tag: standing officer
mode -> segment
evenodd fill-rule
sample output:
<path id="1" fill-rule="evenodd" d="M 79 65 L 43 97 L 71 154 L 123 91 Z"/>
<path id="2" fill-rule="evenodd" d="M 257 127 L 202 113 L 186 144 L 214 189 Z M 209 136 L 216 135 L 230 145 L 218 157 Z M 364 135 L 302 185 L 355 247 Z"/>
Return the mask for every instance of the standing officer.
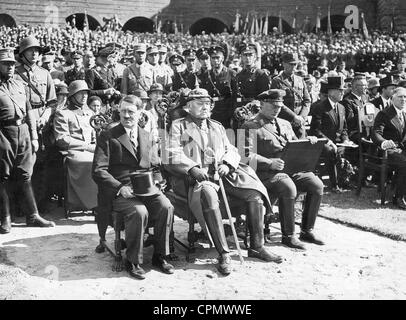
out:
<path id="1" fill-rule="evenodd" d="M 244 105 L 256 99 L 259 94 L 265 91 L 270 89 L 270 83 L 269 76 L 267 71 L 262 69 L 258 69 L 256 65 L 257 61 L 257 46 L 253 43 L 247 43 L 243 42 L 239 47 L 239 52 L 241 56 L 242 69 L 236 76 L 237 83 L 238 89 L 238 94 L 237 101 L 240 105 Z"/>
<path id="2" fill-rule="evenodd" d="M 71 52 L 71 58 L 73 61 L 73 68 L 67 71 L 65 76 L 66 80 L 66 84 L 69 86 L 71 82 L 75 81 L 76 80 L 85 80 L 85 70 L 83 62 L 83 52 L 79 50 Z"/>
<path id="3" fill-rule="evenodd" d="M 15 68 L 15 61 L 12 49 L 0 49 L 0 174 L 1 222 L 0 233 L 9 233 L 11 229 L 11 223 L 9 189 L 10 180 L 14 180 L 22 193 L 26 207 L 26 218 L 27 226 L 50 227 L 54 226 L 54 223 L 44 219 L 39 215 L 31 183 L 31 177 L 35 160 L 35 153 L 39 147 L 35 118 L 30 106 L 23 83 L 19 80 L 13 79 Z"/>
<path id="4" fill-rule="evenodd" d="M 221 46 L 213 46 L 208 50 L 211 60 L 211 70 L 208 71 L 208 80 L 205 84 L 202 80 L 200 86 L 206 89 L 212 97 L 214 102 L 214 106 L 211 118 L 220 122 L 226 129 L 230 127 L 230 120 L 234 112 L 235 108 L 238 89 L 237 87 L 236 72 L 225 66 L 224 62 L 226 59 L 226 54 L 225 49 Z"/>
<path id="5" fill-rule="evenodd" d="M 297 54 L 291 53 L 284 53 L 281 58 L 284 70 L 281 74 L 273 78 L 271 88 L 274 89 L 280 89 L 285 90 L 286 94 L 284 101 L 285 107 L 281 110 L 280 118 L 287 120 L 291 122 L 298 138 L 304 138 L 306 135 L 304 124 L 305 126 L 310 109 L 311 99 L 306 85 L 302 77 L 295 75 L 294 72 L 297 65 L 300 62 Z"/>
<path id="6" fill-rule="evenodd" d="M 158 83 L 162 85 L 165 89 L 169 89 L 172 83 L 172 79 L 171 75 L 164 67 L 159 64 L 160 54 L 159 48 L 156 46 L 150 46 L 147 50 L 147 58 L 148 62 L 152 67 L 154 76 L 154 80 L 153 83 Z"/>
<path id="7" fill-rule="evenodd" d="M 184 56 L 184 60 L 186 65 L 186 69 L 184 71 L 180 72 L 174 74 L 172 88 L 173 91 L 178 91 L 182 88 L 186 88 L 193 89 L 200 85 L 199 84 L 198 78 L 196 74 L 197 70 L 196 69 L 196 50 L 192 49 L 185 49 L 182 54 Z"/>
<path id="8" fill-rule="evenodd" d="M 259 113 L 254 119 L 243 124 L 243 128 L 247 130 L 246 139 L 249 161 L 256 165 L 258 176 L 264 184 L 270 195 L 276 195 L 279 200 L 279 207 L 282 236 L 282 243 L 289 247 L 305 250 L 304 245 L 295 238 L 295 218 L 294 207 L 297 190 L 307 192 L 302 218 L 300 240 L 320 245 L 325 244 L 312 233 L 323 194 L 323 182 L 311 172 L 299 172 L 289 175 L 281 172 L 284 168 L 285 164 L 281 157 L 284 148 L 288 141 L 297 139 L 289 122 L 277 117 L 283 105 L 285 90 L 272 89 L 257 96 L 262 106 Z M 316 137 L 308 137 L 312 144 L 318 141 Z M 251 136 L 253 132 L 255 138 Z"/>
<path id="9" fill-rule="evenodd" d="M 154 73 L 153 68 L 150 64 L 145 61 L 146 57 L 146 44 L 141 43 L 134 45 L 134 54 L 135 62 L 126 68 L 123 73 L 123 77 L 121 85 L 121 92 L 125 95 L 133 94 L 136 89 L 141 89 L 147 92 L 149 91 L 150 87 L 154 81 Z"/>
<path id="10" fill-rule="evenodd" d="M 22 39 L 19 45 L 19 54 L 21 58 L 22 64 L 16 68 L 16 79 L 24 82 L 31 106 L 34 111 L 33 114 L 37 122 L 37 126 L 42 126 L 48 121 L 50 114 L 50 107 L 48 112 L 47 108 L 51 102 L 56 102 L 56 96 L 54 84 L 50 73 L 43 68 L 38 66 L 39 56 L 41 47 L 37 39 L 33 35 Z"/>

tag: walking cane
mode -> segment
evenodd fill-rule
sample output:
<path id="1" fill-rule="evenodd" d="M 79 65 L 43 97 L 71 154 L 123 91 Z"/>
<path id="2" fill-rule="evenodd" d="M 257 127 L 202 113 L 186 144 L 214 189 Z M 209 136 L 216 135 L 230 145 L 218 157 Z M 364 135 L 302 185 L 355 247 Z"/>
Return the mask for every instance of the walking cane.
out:
<path id="1" fill-rule="evenodd" d="M 228 218 L 229 218 L 229 222 L 232 230 L 233 236 L 234 241 L 237 248 L 241 264 L 244 264 L 244 260 L 242 255 L 241 248 L 240 248 L 237 236 L 233 221 L 232 222 L 231 210 L 230 210 L 225 190 L 222 179 L 219 175 L 218 172 L 218 167 L 217 160 L 213 151 L 214 160 L 214 164 L 215 170 L 214 177 L 213 177 L 215 181 L 219 181 L 220 188 L 224 201 Z"/>

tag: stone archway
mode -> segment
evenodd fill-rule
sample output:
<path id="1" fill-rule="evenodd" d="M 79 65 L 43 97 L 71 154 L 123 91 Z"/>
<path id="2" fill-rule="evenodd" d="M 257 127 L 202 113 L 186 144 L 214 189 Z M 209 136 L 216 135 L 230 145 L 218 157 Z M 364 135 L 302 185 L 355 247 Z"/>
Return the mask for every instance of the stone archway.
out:
<path id="1" fill-rule="evenodd" d="M 224 32 L 225 30 L 229 33 L 229 29 L 226 24 L 221 21 L 221 20 L 214 18 L 210 18 L 206 17 L 208 18 L 203 18 L 198 20 L 190 26 L 189 30 L 191 35 L 193 36 L 194 35 L 201 34 L 203 31 L 208 34 L 211 33 L 215 34 Z"/>
<path id="2" fill-rule="evenodd" d="M 345 22 L 346 16 L 342 15 L 331 15 L 331 19 L 330 17 L 331 22 L 332 32 L 334 33 L 338 31 L 338 32 L 342 31 L 340 30 L 345 27 Z M 321 31 L 327 31 L 327 24 L 328 18 L 327 16 L 320 20 Z"/>
<path id="3" fill-rule="evenodd" d="M 83 30 L 83 27 L 85 18 L 85 14 L 83 13 L 77 13 L 69 16 L 65 19 L 70 25 L 74 16 L 75 16 L 76 26 L 77 29 L 82 30 Z M 91 15 L 87 14 L 87 17 L 90 31 L 91 30 L 95 30 L 98 28 L 96 27 L 101 27 L 100 23 L 93 17 Z"/>
<path id="4" fill-rule="evenodd" d="M 138 17 L 134 17 L 130 19 L 125 23 L 123 27 L 123 31 L 127 31 L 128 30 L 134 32 L 139 32 L 143 33 L 144 32 L 153 33 L 154 31 L 154 24 L 152 20 L 145 17 L 139 16 Z"/>
<path id="5" fill-rule="evenodd" d="M 16 27 L 17 25 L 13 17 L 7 14 L 0 14 L 0 26 L 12 27 Z"/>

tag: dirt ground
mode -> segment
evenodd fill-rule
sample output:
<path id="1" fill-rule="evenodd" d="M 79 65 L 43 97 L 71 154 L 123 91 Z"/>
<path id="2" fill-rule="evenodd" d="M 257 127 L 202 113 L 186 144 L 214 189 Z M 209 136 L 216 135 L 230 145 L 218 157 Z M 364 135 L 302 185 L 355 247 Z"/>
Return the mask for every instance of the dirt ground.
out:
<path id="1" fill-rule="evenodd" d="M 269 250 L 283 256 L 283 264 L 266 263 L 247 257 L 247 251 L 243 250 L 245 263 L 241 266 L 231 236 L 228 241 L 233 250 L 233 273 L 227 277 L 221 276 L 215 267 L 217 253 L 204 242 L 199 243 L 194 264 L 186 262 L 184 249 L 176 244 L 176 252 L 181 260 L 173 262 L 176 269 L 175 274 L 167 275 L 151 268 L 152 247 L 145 249 L 145 266 L 147 279 L 142 281 L 130 278 L 127 272 L 116 273 L 111 270 L 113 260 L 108 253 L 97 254 L 94 250 L 98 242 L 97 228 L 92 216 L 81 215 L 65 220 L 60 208 L 54 210 L 51 217 L 58 225 L 53 229 L 26 228 L 23 220 L 14 224 L 11 234 L 0 236 L 0 299 L 193 299 L 376 299 L 406 299 L 406 242 L 394 240 L 332 222 L 320 217 L 316 223 L 316 231 L 326 242 L 326 246 L 307 245 L 307 251 L 296 251 L 280 244 L 280 225 L 275 223 L 270 227 L 274 242 L 268 246 Z M 187 222 L 175 219 L 175 233 L 179 239 L 186 239 Z M 112 243 L 113 231 L 109 229 L 108 240 Z"/>

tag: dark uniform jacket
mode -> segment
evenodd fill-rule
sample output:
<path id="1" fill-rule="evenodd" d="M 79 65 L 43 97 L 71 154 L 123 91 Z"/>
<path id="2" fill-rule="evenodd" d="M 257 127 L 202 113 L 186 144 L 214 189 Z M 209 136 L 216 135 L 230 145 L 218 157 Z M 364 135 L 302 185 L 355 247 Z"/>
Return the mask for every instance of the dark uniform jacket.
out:
<path id="1" fill-rule="evenodd" d="M 243 104 L 244 104 L 253 100 L 261 93 L 270 89 L 270 81 L 268 71 L 261 69 L 253 68 L 249 70 L 245 69 L 241 70 L 237 75 L 237 79 L 238 93 L 243 99 Z"/>
<path id="2" fill-rule="evenodd" d="M 74 68 L 71 69 L 66 72 L 65 80 L 67 85 L 69 86 L 70 83 L 76 80 L 85 80 L 85 68 L 83 67 L 78 70 L 77 70 Z"/>
<path id="3" fill-rule="evenodd" d="M 282 152 L 288 141 L 297 140 L 297 138 L 289 122 L 285 120 L 278 118 L 275 119 L 275 128 L 271 123 L 271 121 L 259 113 L 255 118 L 249 121 L 245 122 L 242 128 L 246 130 L 245 138 L 246 154 L 248 158 L 250 166 L 255 170 L 262 182 L 269 179 L 279 172 L 270 170 L 271 161 L 270 158 L 279 158 L 282 156 Z"/>
<path id="4" fill-rule="evenodd" d="M 199 82 L 196 73 L 191 72 L 187 70 L 182 71 L 184 72 L 179 73 L 175 73 L 172 77 L 172 90 L 174 91 L 178 91 L 182 88 L 196 89 L 195 88 L 197 83 L 198 84 Z"/>
<path id="5" fill-rule="evenodd" d="M 338 106 L 338 115 L 332 107 L 330 103 L 329 99 L 327 99 L 315 105 L 313 110 L 310 130 L 311 134 L 316 136 L 319 138 L 327 138 L 334 142 L 342 142 L 348 139 L 347 126 L 345 116 L 345 109 L 343 105 L 339 103 Z"/>

